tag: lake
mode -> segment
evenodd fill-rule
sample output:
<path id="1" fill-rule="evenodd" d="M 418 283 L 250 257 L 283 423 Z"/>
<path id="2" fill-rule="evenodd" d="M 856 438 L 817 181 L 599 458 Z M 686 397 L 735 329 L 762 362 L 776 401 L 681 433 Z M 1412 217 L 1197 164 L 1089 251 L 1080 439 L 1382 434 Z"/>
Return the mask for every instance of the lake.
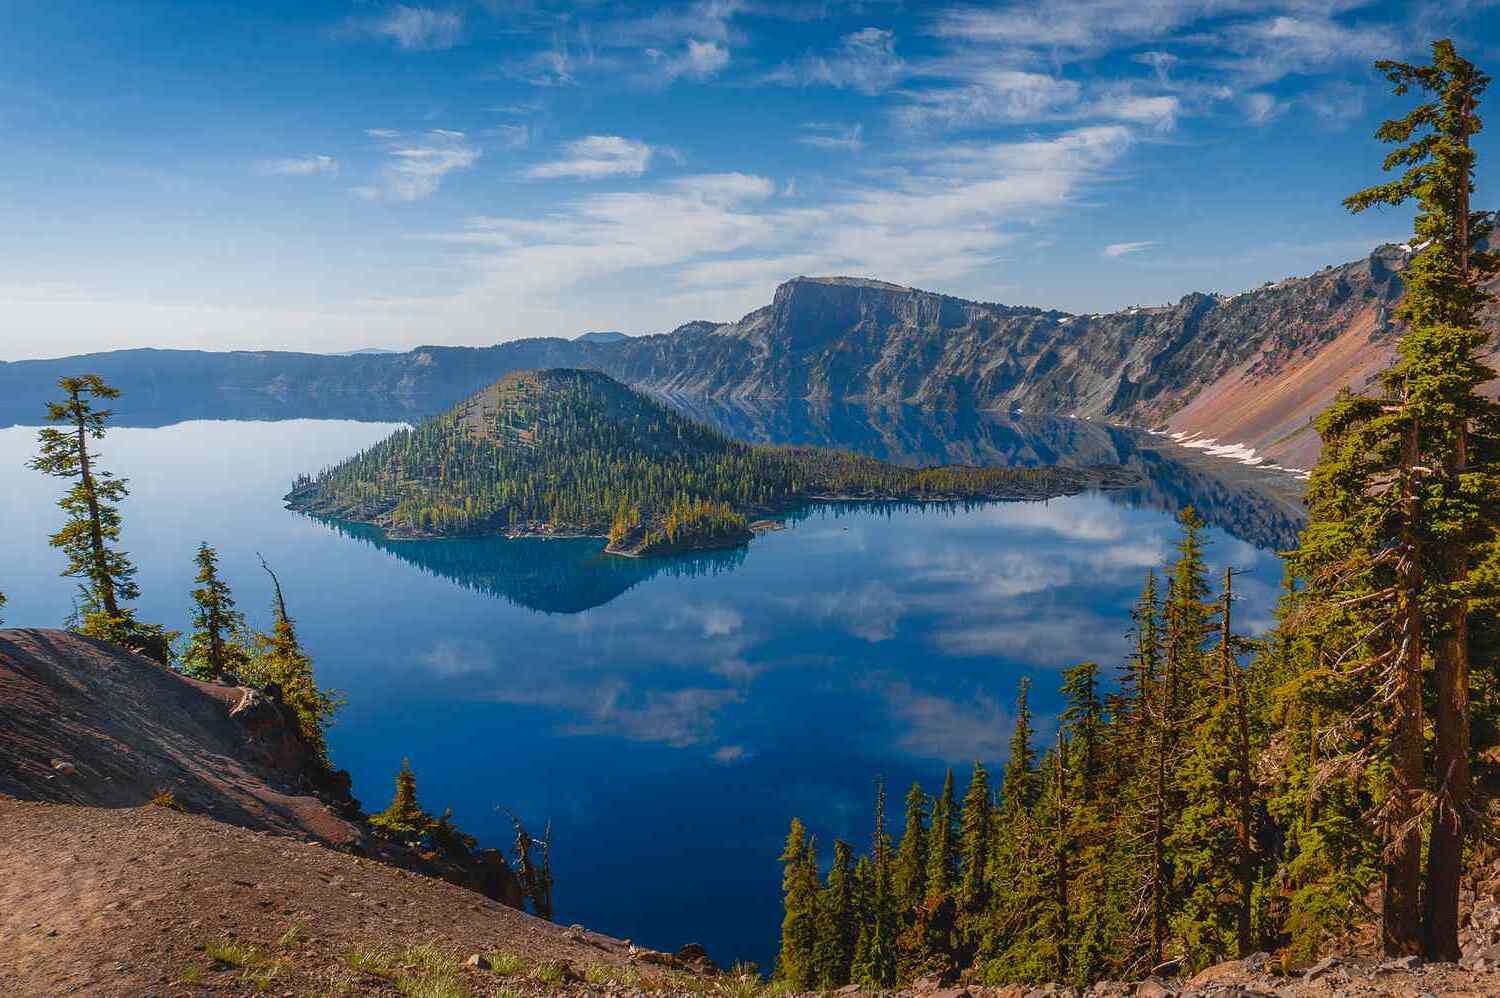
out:
<path id="1" fill-rule="evenodd" d="M 368 810 L 384 807 L 403 757 L 410 758 L 427 809 L 452 808 L 458 825 L 490 845 L 508 845 L 512 810 L 535 831 L 551 820 L 558 919 L 665 949 L 700 941 L 721 964 L 749 958 L 770 969 L 780 922 L 778 853 L 792 815 L 807 822 L 828 854 L 834 836 L 867 847 L 875 778 L 887 780 L 894 818 L 913 779 L 934 790 L 952 765 L 963 788 L 971 762 L 1003 763 L 1018 680 L 1029 675 L 1043 738 L 1054 728 L 1060 670 L 1088 658 L 1112 671 L 1128 647 L 1128 612 L 1148 571 L 1171 558 L 1174 510 L 1193 502 L 1210 518 L 1210 563 L 1240 569 L 1238 623 L 1251 631 L 1269 626 L 1281 569 L 1271 549 L 1289 544 L 1298 523 L 1294 482 L 1178 451 L 1151 437 L 1078 421 L 793 405 L 680 405 L 746 439 L 843 444 L 893 461 L 1027 464 L 1125 462 L 1143 473 L 1141 489 L 1040 502 L 951 507 L 818 507 L 739 552 L 642 563 L 603 557 L 599 541 L 386 541 L 368 528 L 331 525 L 283 510 L 280 499 L 296 473 L 314 471 L 382 438 L 398 424 L 337 419 L 191 420 L 126 412 L 103 444 L 104 466 L 131 480 L 124 544 L 139 565 L 140 617 L 184 628 L 198 541 L 212 543 L 252 625 L 268 625 L 270 589 L 256 553 L 276 568 L 321 682 L 348 698 L 331 732 L 331 752 Z M 75 589 L 44 537 L 58 526 L 57 483 L 23 467 L 35 448 L 35 427 L 0 427 L 0 521 L 6 525 L 0 575 L 9 626 L 61 626 Z"/>

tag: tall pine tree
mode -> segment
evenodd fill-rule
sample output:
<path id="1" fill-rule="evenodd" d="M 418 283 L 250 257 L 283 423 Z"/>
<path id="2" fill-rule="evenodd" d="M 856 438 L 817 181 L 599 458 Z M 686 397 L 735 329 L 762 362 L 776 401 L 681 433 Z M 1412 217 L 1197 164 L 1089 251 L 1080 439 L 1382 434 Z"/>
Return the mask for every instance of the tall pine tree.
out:
<path id="1" fill-rule="evenodd" d="M 1397 179 L 1352 195 L 1345 203 L 1355 213 L 1377 205 L 1416 204 L 1415 236 L 1418 248 L 1402 276 L 1407 291 L 1395 315 L 1407 324 L 1396 365 L 1387 373 L 1379 416 L 1371 419 L 1387 439 L 1403 441 L 1393 470 L 1411 565 L 1396 584 L 1415 606 L 1408 610 L 1413 636 L 1420 629 L 1431 652 L 1434 677 L 1434 781 L 1422 930 L 1424 948 L 1430 960 L 1458 960 L 1458 899 L 1466 832 L 1470 819 L 1471 653 L 1468 623 L 1476 587 L 1470 577 L 1475 551 L 1492 540 L 1500 504 L 1500 481 L 1494 466 L 1500 409 L 1478 389 L 1497 375 L 1478 358 L 1489 338 L 1478 322 L 1480 309 L 1492 299 L 1482 285 L 1500 270 L 1500 256 L 1481 249 L 1494 226 L 1492 213 L 1472 210 L 1476 155 L 1471 140 L 1483 127 L 1476 110 L 1490 80 L 1445 40 L 1434 43 L 1430 65 L 1377 62 L 1399 96 L 1417 90 L 1426 99 L 1404 117 L 1383 123 L 1376 137 L 1397 147 L 1385 158 L 1384 169 L 1403 171 Z"/>
<path id="2" fill-rule="evenodd" d="M 61 549 L 69 559 L 62 575 L 80 579 L 81 633 L 140 651 L 165 664 L 170 663 L 172 635 L 158 626 L 142 624 L 126 604 L 140 595 L 134 577 L 137 570 L 125 552 L 118 549 L 122 520 L 118 505 L 129 495 L 128 482 L 101 468 L 89 441 L 103 440 L 112 410 L 95 408 L 95 401 L 117 399 L 121 393 L 94 374 L 59 379 L 58 385 L 66 397 L 62 401 L 47 403 L 47 421 L 55 425 L 39 430 L 39 454 L 28 463 L 33 470 L 75 482 L 57 503 L 67 517 L 64 526 L 50 537 L 51 545 Z"/>

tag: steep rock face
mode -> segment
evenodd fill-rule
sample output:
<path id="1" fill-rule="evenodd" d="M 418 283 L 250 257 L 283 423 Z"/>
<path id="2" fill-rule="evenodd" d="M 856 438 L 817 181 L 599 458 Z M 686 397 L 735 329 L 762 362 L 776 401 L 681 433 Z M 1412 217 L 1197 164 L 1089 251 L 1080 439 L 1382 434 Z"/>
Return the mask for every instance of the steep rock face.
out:
<path id="1" fill-rule="evenodd" d="M 1032 411 L 1117 418 L 1144 423 L 1160 421 L 1213 382 L 1244 364 L 1249 377 L 1266 377 L 1337 337 L 1363 312 L 1386 314 L 1400 295 L 1399 271 L 1406 254 L 1391 246 L 1367 260 L 1227 298 L 1193 293 L 1174 305 L 1091 316 L 976 302 L 872 281 L 799 278 L 780 286 L 772 304 L 734 323 L 706 329 L 699 326 L 657 338 L 649 351 L 626 348 L 599 359 L 607 369 L 629 381 L 667 392 L 737 397 L 790 397 L 991 408 L 1019 407 Z"/>
<path id="2" fill-rule="evenodd" d="M 439 411 L 513 370 L 573 367 L 599 369 L 628 384 L 666 393 L 724 398 L 797 398 L 952 408 L 978 407 L 1096 418 L 1246 444 L 1277 460 L 1306 466 L 1316 454 L 1317 442 L 1307 422 L 1343 385 L 1364 383 L 1390 362 L 1407 247 L 1383 245 L 1368 258 L 1228 297 L 1194 293 L 1171 305 L 1090 315 L 971 301 L 861 278 L 796 278 L 777 288 L 772 302 L 732 323 L 690 322 L 668 333 L 601 343 L 584 340 L 526 339 L 487 348 L 421 347 L 405 354 L 344 357 L 262 352 L 129 351 L 47 361 L 0 363 L 0 423 L 36 420 L 59 375 L 95 370 L 126 393 L 117 408 L 125 423 L 160 405 L 210 415 L 242 410 L 265 419 L 366 406 L 381 418 L 416 418 Z"/>

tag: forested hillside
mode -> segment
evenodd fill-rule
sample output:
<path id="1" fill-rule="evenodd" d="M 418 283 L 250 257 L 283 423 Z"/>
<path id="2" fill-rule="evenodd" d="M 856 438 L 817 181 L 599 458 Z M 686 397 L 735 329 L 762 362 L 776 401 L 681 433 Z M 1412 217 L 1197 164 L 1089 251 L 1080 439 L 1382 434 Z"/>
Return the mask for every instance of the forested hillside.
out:
<path id="1" fill-rule="evenodd" d="M 1039 745 L 1023 679 L 1007 761 L 997 787 L 979 762 L 960 801 L 951 775 L 939 794 L 912 787 L 899 844 L 886 831 L 884 790 L 878 793 L 868 855 L 857 862 L 850 844 L 834 841 L 832 870 L 821 880 L 814 835 L 794 819 L 783 856 L 785 908 L 779 974 L 795 987 L 888 986 L 925 974 L 970 976 L 985 983 L 1115 980 L 1276 952 L 1284 969 L 1335 947 L 1397 957 L 1396 970 L 1432 963 L 1480 965 L 1494 938 L 1471 921 L 1479 874 L 1494 865 L 1496 784 L 1500 777 L 1500 406 L 1487 393 L 1497 374 L 1484 360 L 1491 342 L 1485 323 L 1500 257 L 1488 249 L 1496 217 L 1472 208 L 1478 102 L 1491 80 L 1440 40 L 1428 65 L 1377 63 L 1397 95 L 1420 98 L 1405 117 L 1384 123 L 1376 136 L 1396 146 L 1383 161 L 1393 178 L 1345 198 L 1349 211 L 1413 204 L 1418 211 L 1390 368 L 1362 390 L 1341 392 L 1315 423 L 1323 447 L 1308 489 L 1309 521 L 1286 560 L 1286 580 L 1273 628 L 1254 641 L 1236 630 L 1233 568 L 1215 589 L 1206 569 L 1201 518 L 1185 509 L 1176 559 L 1147 579 L 1133 616 L 1135 649 L 1109 681 L 1094 661 L 1066 668 L 1055 742 Z"/>
<path id="2" fill-rule="evenodd" d="M 396 434 L 336 467 L 299 482 L 287 499 L 298 510 L 378 525 L 394 536 L 524 534 L 609 536 L 613 551 L 635 553 L 736 545 L 749 539 L 748 520 L 821 498 L 936 500 L 1040 498 L 1136 480 L 1119 469 L 1042 468 L 900 467 L 841 450 L 746 445 L 593 371 L 558 370 L 512 374 L 442 415 Z"/>

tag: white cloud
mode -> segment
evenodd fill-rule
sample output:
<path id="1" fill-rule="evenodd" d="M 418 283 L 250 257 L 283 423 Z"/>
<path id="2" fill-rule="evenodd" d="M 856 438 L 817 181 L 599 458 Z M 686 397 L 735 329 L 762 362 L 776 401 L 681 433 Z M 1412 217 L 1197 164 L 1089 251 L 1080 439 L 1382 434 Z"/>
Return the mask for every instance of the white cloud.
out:
<path id="1" fill-rule="evenodd" d="M 531 167 L 526 176 L 537 179 L 575 178 L 593 180 L 619 175 L 638 176 L 644 173 L 650 165 L 653 149 L 645 143 L 618 136 L 594 135 L 567 144 L 565 158 Z"/>
<path id="2" fill-rule="evenodd" d="M 808 53 L 796 61 L 784 64 L 767 75 L 764 81 L 786 85 L 824 85 L 853 90 L 872 95 L 883 92 L 899 80 L 906 71 L 905 61 L 895 53 L 895 35 L 891 31 L 874 27 L 868 27 L 844 37 L 836 49 L 826 54 Z"/>
<path id="3" fill-rule="evenodd" d="M 1078 83 L 1045 74 L 1004 69 L 988 69 L 975 74 L 969 85 L 916 92 L 911 98 L 911 103 L 898 113 L 902 119 L 916 125 L 936 124 L 946 127 L 969 127 L 988 123 L 1037 121 L 1057 117 L 1071 112 L 1079 100 L 1082 89 Z"/>
<path id="4" fill-rule="evenodd" d="M 437 50 L 451 48 L 460 40 L 463 28 L 463 15 L 458 12 L 447 12 L 424 7 L 405 6 L 397 4 L 385 16 L 369 22 L 368 28 L 372 33 L 392 39 L 404 50 Z"/>
<path id="5" fill-rule="evenodd" d="M 534 53 L 527 57 L 507 64 L 505 68 L 506 73 L 531 85 L 539 87 L 562 87 L 576 84 L 574 61 L 568 48 L 560 42 L 552 49 Z"/>
<path id="6" fill-rule="evenodd" d="M 800 136 L 797 141 L 816 148 L 847 151 L 853 153 L 859 153 L 863 147 L 863 124 L 856 124 L 847 127 L 819 124 L 814 123 L 805 127 L 815 134 Z"/>
<path id="7" fill-rule="evenodd" d="M 1156 241 L 1134 241 L 1130 242 L 1111 243 L 1103 248 L 1104 256 L 1112 258 L 1117 258 L 1141 252 L 1156 245 Z"/>
<path id="8" fill-rule="evenodd" d="M 1123 95 L 1103 98 L 1092 108 L 1103 117 L 1147 125 L 1161 131 L 1171 131 L 1183 109 L 1180 100 L 1173 96 L 1142 96 Z"/>
<path id="9" fill-rule="evenodd" d="M 1162 51 L 1147 51 L 1133 56 L 1133 61 L 1152 67 L 1159 83 L 1169 83 L 1170 72 L 1182 61 L 1179 57 L 1171 53 Z"/>
<path id="10" fill-rule="evenodd" d="M 1262 125 L 1267 124 L 1279 117 L 1285 109 L 1285 105 L 1270 94 L 1262 92 L 1250 92 L 1241 98 L 1240 103 L 1248 122 L 1254 125 Z"/>
<path id="11" fill-rule="evenodd" d="M 526 124 L 515 124 L 513 125 L 500 125 L 488 130 L 486 134 L 491 134 L 497 139 L 500 146 L 509 149 L 520 149 L 525 148 L 531 143 L 531 127 Z"/>
<path id="12" fill-rule="evenodd" d="M 730 59 L 730 50 L 719 42 L 688 39 L 683 50 L 674 56 L 657 49 L 647 49 L 647 55 L 654 61 L 659 79 L 664 83 L 683 77 L 702 81 L 716 75 L 728 66 Z"/>
<path id="13" fill-rule="evenodd" d="M 463 132 L 441 129 L 432 130 L 407 140 L 399 133 L 382 129 L 371 129 L 366 133 L 381 140 L 386 146 L 387 160 L 378 173 L 377 184 L 355 187 L 355 192 L 365 198 L 416 201 L 430 196 L 436 192 L 449 173 L 471 167 L 480 158 L 480 150 L 471 144 Z"/>
<path id="14" fill-rule="evenodd" d="M 697 175 L 650 189 L 594 193 L 541 217 L 478 216 L 462 231 L 434 234 L 436 238 L 475 248 L 476 278 L 468 289 L 447 303 L 453 322 L 484 320 L 493 333 L 495 303 L 504 302 L 506 319 L 529 332 L 591 323 L 567 289 L 624 274 L 652 282 L 659 319 L 641 318 L 636 325 L 665 327 L 688 313 L 730 320 L 766 302 L 776 284 L 799 273 L 868 273 L 908 285 L 954 279 L 993 262 L 997 252 L 1030 228 L 1076 202 L 1081 191 L 1106 174 L 1134 143 L 1129 127 L 1102 124 L 1027 142 L 957 144 L 910 160 L 879 184 L 856 183 L 816 202 L 776 197 L 779 185 L 770 178 L 743 174 Z M 629 172 L 616 163 L 623 156 L 571 155 L 547 175 L 594 175 Z M 618 317 L 600 314 L 598 323 Z"/>
<path id="15" fill-rule="evenodd" d="M 934 31 L 941 36 L 971 42 L 982 42 L 1016 47 L 1041 48 L 1057 56 L 1077 57 L 1100 52 L 1130 41 L 1160 37 L 1202 16 L 1216 6 L 1212 0 L 1091 0 L 1087 3 L 1077 3 L 1072 0 L 1044 0 L 1035 4 L 1018 4 L 1001 9 L 962 6 L 940 14 Z"/>
<path id="16" fill-rule="evenodd" d="M 1258 86 L 1274 82 L 1290 75 L 1320 72 L 1341 64 L 1360 64 L 1401 52 L 1406 47 L 1386 27 L 1373 25 L 1346 26 L 1327 17 L 1311 13 L 1304 16 L 1283 15 L 1235 25 L 1218 33 L 1213 40 L 1235 55 L 1214 58 L 1213 64 L 1236 75 L 1247 85 Z"/>
<path id="17" fill-rule="evenodd" d="M 258 175 L 267 176 L 301 176 L 321 174 L 337 175 L 339 171 L 339 163 L 335 158 L 325 155 L 309 155 L 309 156 L 267 160 L 260 161 L 252 166 L 252 171 Z"/>

